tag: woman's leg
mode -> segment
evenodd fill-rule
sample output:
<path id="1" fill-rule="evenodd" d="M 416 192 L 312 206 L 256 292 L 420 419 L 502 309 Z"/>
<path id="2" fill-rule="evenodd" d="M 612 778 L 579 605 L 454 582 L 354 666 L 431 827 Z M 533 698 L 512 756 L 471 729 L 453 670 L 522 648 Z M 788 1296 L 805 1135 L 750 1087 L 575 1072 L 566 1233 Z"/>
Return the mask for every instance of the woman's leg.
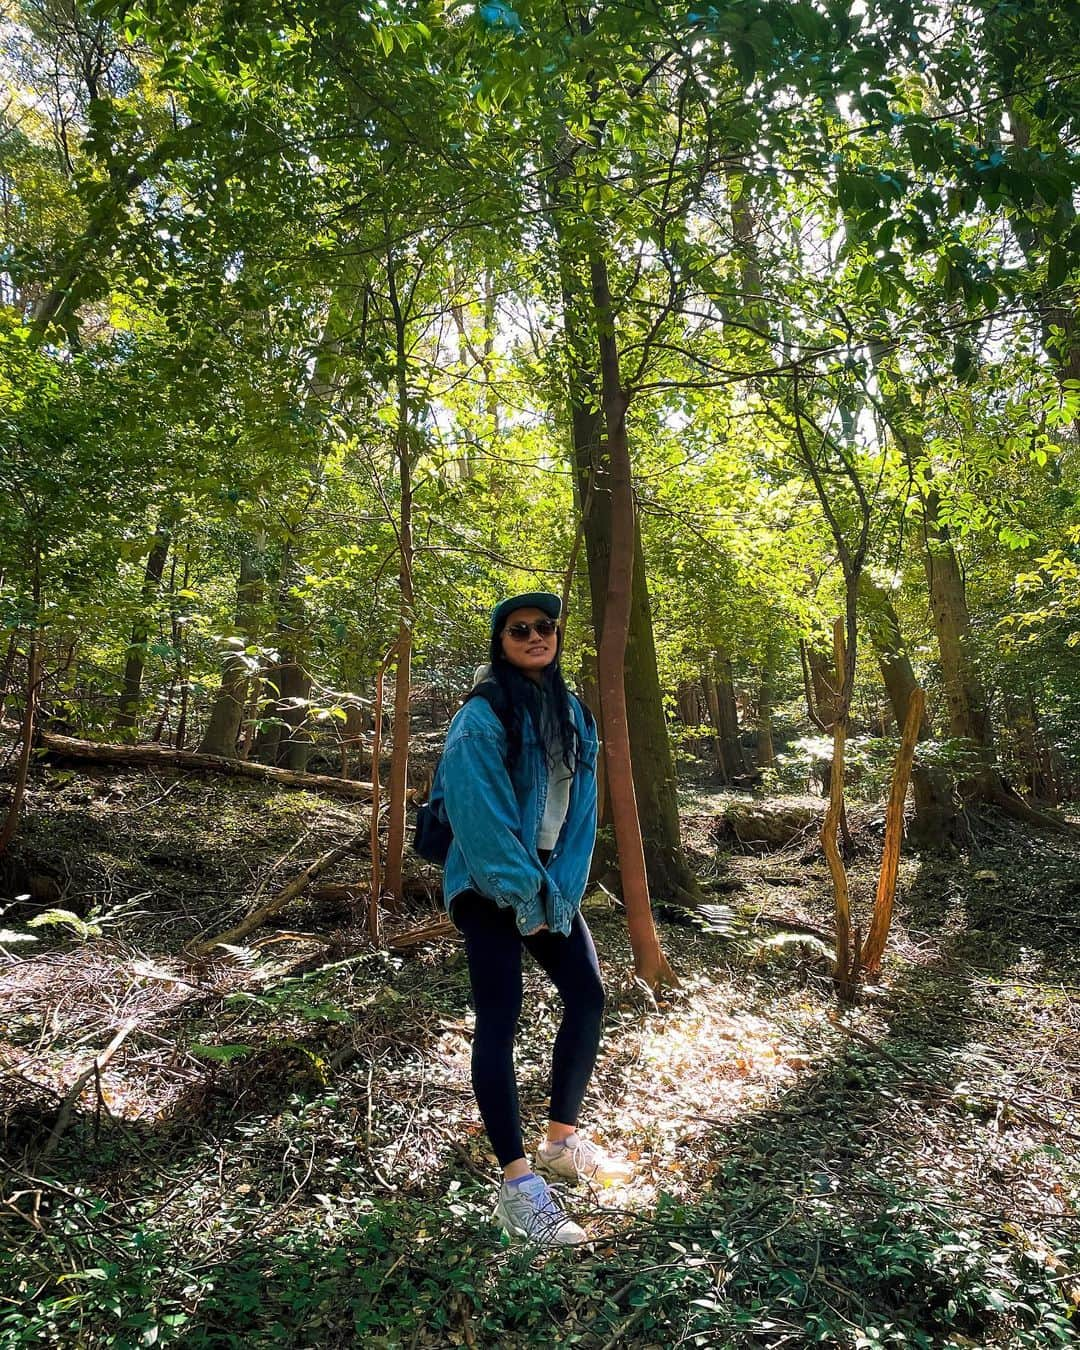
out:
<path id="1" fill-rule="evenodd" d="M 513 1054 L 514 1039 L 522 1001 L 521 942 L 512 913 L 471 890 L 455 898 L 452 909 L 453 920 L 464 936 L 476 1017 L 472 1049 L 472 1082 L 480 1112 L 494 1152 L 508 1179 L 529 1172 L 524 1156 Z"/>
<path id="2" fill-rule="evenodd" d="M 592 1073 L 599 1045 L 604 1007 L 604 992 L 594 944 L 583 917 L 577 913 L 569 937 L 545 932 L 526 937 L 522 941 L 556 986 L 564 1005 L 563 1019 L 556 1037 L 553 1056 L 549 1139 L 557 1140 L 569 1135 L 577 1124 L 580 1107 Z"/>

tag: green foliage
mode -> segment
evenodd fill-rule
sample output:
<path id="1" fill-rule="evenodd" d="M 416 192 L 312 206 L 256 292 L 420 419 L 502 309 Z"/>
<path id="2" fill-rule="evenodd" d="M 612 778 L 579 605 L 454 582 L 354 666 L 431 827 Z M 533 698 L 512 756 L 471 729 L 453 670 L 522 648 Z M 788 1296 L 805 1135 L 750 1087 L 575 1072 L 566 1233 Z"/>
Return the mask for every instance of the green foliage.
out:
<path id="1" fill-rule="evenodd" d="M 101 937 L 102 929 L 100 925 L 86 921 L 68 909 L 52 909 L 37 915 L 27 921 L 27 927 L 61 926 L 70 930 L 74 935 L 83 940 L 93 937 Z"/>
<path id="2" fill-rule="evenodd" d="M 249 728 L 261 738 L 302 715 L 331 756 L 348 694 L 365 696 L 400 619 L 395 585 L 402 444 L 416 522 L 413 631 L 418 677 L 452 707 L 484 647 L 484 613 L 500 590 L 561 580 L 578 524 L 567 457 L 568 407 L 596 401 L 589 259 L 603 257 L 612 286 L 660 668 L 668 688 L 698 677 L 718 653 L 732 660 L 748 707 L 767 676 L 787 702 L 798 694 L 797 640 L 822 632 L 842 602 L 831 524 L 850 539 L 866 493 L 872 566 L 903 574 L 897 600 L 920 678 L 937 693 L 937 656 L 923 639 L 924 583 L 909 559 L 929 491 L 966 569 L 976 654 L 1011 692 L 1054 672 L 1042 712 L 1057 747 L 1077 753 L 1067 716 L 1080 694 L 1061 654 L 1075 643 L 1076 417 L 1074 287 L 1080 267 L 1071 7 L 947 4 L 610 6 L 585 16 L 546 4 L 386 5 L 377 14 L 321 4 L 208 7 L 101 3 L 72 36 L 49 6 L 21 5 L 3 59 L 14 93 L 0 133 L 5 222 L 0 359 L 0 622 L 23 643 L 31 630 L 55 644 L 48 713 L 91 735 L 109 731 L 124 664 L 142 658 L 136 732 L 176 736 L 182 700 L 188 745 L 203 731 L 228 652 L 242 649 Z M 165 521 L 171 529 L 164 577 L 148 584 L 145 565 Z M 579 582 L 569 646 L 579 652 L 591 625 Z M 860 667 L 857 707 L 881 698 L 875 671 Z M 236 589 L 242 557 L 258 572 L 241 604 Z M 290 662 L 316 687 L 282 693 Z"/>

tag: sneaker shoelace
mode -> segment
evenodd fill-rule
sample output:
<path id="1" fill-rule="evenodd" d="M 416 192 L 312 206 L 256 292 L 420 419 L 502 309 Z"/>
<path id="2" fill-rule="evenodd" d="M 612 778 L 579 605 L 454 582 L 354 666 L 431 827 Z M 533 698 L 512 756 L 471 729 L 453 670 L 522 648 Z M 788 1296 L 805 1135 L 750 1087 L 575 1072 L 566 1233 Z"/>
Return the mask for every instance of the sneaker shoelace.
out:
<path id="1" fill-rule="evenodd" d="M 589 1173 L 601 1165 L 604 1157 L 603 1150 L 589 1140 L 579 1137 L 569 1147 L 570 1156 L 574 1166 L 579 1173 Z"/>
<path id="2" fill-rule="evenodd" d="M 534 1220 L 540 1233 L 554 1232 L 566 1222 L 567 1216 L 559 1204 L 551 1188 L 546 1186 L 543 1192 L 529 1194 Z"/>

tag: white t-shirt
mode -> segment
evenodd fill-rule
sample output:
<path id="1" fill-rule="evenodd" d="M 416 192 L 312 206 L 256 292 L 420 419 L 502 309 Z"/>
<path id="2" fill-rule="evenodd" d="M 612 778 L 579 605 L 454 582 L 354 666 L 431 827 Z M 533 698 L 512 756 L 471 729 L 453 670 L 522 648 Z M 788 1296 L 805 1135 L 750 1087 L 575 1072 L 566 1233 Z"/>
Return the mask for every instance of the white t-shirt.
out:
<path id="1" fill-rule="evenodd" d="M 548 762 L 548 785 L 545 809 L 538 833 L 537 848 L 550 850 L 554 847 L 568 812 L 570 792 L 573 779 L 573 772 L 560 756 L 554 763 Z"/>

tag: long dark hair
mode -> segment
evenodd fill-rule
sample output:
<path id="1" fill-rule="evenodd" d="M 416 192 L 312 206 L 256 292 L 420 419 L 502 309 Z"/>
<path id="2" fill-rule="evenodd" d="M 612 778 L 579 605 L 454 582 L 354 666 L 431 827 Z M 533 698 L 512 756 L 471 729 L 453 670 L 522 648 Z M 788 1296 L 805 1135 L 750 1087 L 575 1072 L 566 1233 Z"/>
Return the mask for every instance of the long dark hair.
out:
<path id="1" fill-rule="evenodd" d="M 488 700 L 505 727 L 507 734 L 507 765 L 512 768 L 521 754 L 524 716 L 529 715 L 551 765 L 561 760 L 572 773 L 575 767 L 579 736 L 572 712 L 569 692 L 561 671 L 562 629 L 557 630 L 556 658 L 542 671 L 539 683 L 525 675 L 506 658 L 502 649 L 501 630 L 492 634 L 489 650 L 490 672 L 470 693 L 466 698 L 482 697 Z"/>

